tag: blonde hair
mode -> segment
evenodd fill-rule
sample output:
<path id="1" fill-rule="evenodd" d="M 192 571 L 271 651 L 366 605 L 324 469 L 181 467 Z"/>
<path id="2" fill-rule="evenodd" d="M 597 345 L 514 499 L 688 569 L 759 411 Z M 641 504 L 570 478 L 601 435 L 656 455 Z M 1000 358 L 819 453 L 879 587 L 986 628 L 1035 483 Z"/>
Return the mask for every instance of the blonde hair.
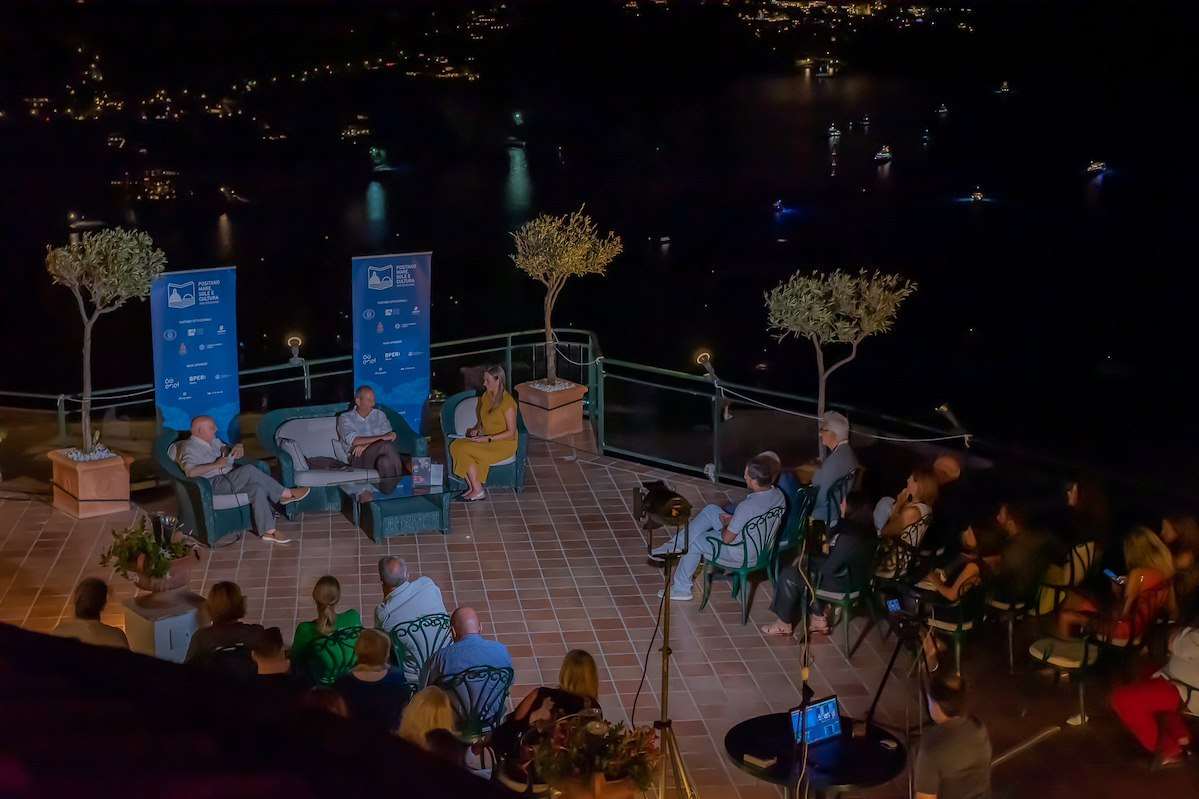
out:
<path id="1" fill-rule="evenodd" d="M 391 648 L 390 638 L 384 633 L 376 629 L 368 628 L 361 631 L 354 647 L 358 665 L 377 668 L 386 665 Z"/>
<path id="2" fill-rule="evenodd" d="M 485 367 L 484 372 L 499 382 L 499 388 L 494 396 L 489 395 L 489 410 L 494 410 L 500 405 L 507 390 L 506 373 L 504 369 L 501 365 L 496 364 Z"/>
<path id="3" fill-rule="evenodd" d="M 1158 571 L 1167 579 L 1173 578 L 1174 573 L 1173 556 L 1168 548 L 1161 540 L 1158 535 L 1145 526 L 1137 526 L 1124 538 L 1123 547 L 1126 565 L 1130 571 L 1135 568 L 1150 568 Z"/>
<path id="4" fill-rule="evenodd" d="M 318 579 L 313 589 L 312 596 L 317 608 L 318 614 L 315 625 L 320 635 L 327 636 L 335 630 L 337 614 L 335 608 L 340 599 L 340 583 L 334 576 L 326 575 Z"/>
<path id="5" fill-rule="evenodd" d="M 429 752 L 428 742 L 426 736 L 429 731 L 437 729 L 456 730 L 458 723 L 457 715 L 447 692 L 437 686 L 428 686 L 414 695 L 404 710 L 400 725 L 396 733 L 400 738 Z"/>
<path id="6" fill-rule="evenodd" d="M 595 661 L 589 653 L 582 650 L 576 649 L 569 652 L 564 658 L 560 672 L 559 683 L 561 689 L 575 695 L 598 700 L 598 675 Z"/>

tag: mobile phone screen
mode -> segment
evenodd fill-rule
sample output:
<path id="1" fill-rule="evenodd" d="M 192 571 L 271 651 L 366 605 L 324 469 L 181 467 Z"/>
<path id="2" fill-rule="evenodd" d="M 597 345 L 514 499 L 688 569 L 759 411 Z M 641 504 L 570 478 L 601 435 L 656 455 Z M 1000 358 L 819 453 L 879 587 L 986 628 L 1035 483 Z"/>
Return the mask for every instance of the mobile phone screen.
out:
<path id="1" fill-rule="evenodd" d="M 1111 580 L 1114 581 L 1118 581 L 1119 579 L 1118 575 L 1110 569 L 1104 569 L 1103 574 Z"/>
<path id="2" fill-rule="evenodd" d="M 901 604 L 899 599 L 888 599 L 886 603 L 887 608 L 889 612 L 896 613 L 901 612 Z"/>

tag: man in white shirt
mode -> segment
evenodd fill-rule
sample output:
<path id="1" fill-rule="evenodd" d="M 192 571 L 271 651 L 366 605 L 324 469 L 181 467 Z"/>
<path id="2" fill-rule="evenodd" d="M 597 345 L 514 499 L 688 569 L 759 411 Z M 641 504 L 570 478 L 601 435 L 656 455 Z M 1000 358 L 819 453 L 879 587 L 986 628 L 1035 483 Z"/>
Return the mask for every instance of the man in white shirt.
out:
<path id="1" fill-rule="evenodd" d="M 218 436 L 215 421 L 211 416 L 202 415 L 194 418 L 191 424 L 191 436 L 180 444 L 178 458 L 180 466 L 188 478 L 203 477 L 209 479 L 214 494 L 246 494 L 250 502 L 255 528 L 263 540 L 269 543 L 285 544 L 291 542 L 277 534 L 272 503 L 285 505 L 303 499 L 311 490 L 306 487 L 286 489 L 269 475 L 251 464 L 235 465 L 236 461 L 244 456 L 244 447 L 239 443 L 230 449 Z"/>
<path id="2" fill-rule="evenodd" d="M 401 477 L 404 473 L 403 459 L 395 444 L 396 435 L 385 413 L 377 408 L 375 392 L 368 386 L 359 386 L 355 394 L 354 408 L 339 415 L 337 421 L 337 434 L 348 455 L 348 462 L 354 468 L 375 470 L 381 478 Z"/>
<path id="3" fill-rule="evenodd" d="M 410 581 L 408 567 L 403 559 L 393 556 L 387 556 L 379 559 L 378 570 L 385 598 L 375 609 L 375 627 L 388 634 L 399 625 L 427 615 L 447 613 L 440 589 L 432 579 L 424 576 Z M 409 680 L 416 680 L 420 675 L 406 671 Z"/>
<path id="4" fill-rule="evenodd" d="M 1179 627 L 1172 632 L 1169 642 L 1170 657 L 1167 665 L 1150 679 L 1118 687 L 1112 691 L 1111 706 L 1124 725 L 1137 739 L 1144 749 L 1154 754 L 1153 769 L 1169 768 L 1183 764 L 1183 750 L 1191 745 L 1189 730 L 1181 715 L 1184 710 L 1194 714 L 1199 713 L 1199 627 Z"/>

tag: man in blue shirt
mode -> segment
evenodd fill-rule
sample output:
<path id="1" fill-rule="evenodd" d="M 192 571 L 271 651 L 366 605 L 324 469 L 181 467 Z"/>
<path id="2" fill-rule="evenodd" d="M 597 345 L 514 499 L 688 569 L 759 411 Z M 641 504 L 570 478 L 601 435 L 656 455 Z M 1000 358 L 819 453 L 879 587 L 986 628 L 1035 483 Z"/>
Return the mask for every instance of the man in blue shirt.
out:
<path id="1" fill-rule="evenodd" d="M 464 606 L 455 610 L 451 617 L 453 642 L 441 649 L 430 661 L 427 684 L 432 685 L 472 667 L 485 666 L 500 668 L 513 668 L 512 659 L 506 647 L 497 641 L 483 638 L 481 634 L 481 623 L 474 608 Z M 503 702 L 505 697 L 497 694 L 492 701 L 493 707 L 480 708 L 482 717 L 498 720 L 503 711 Z M 461 686 L 458 693 L 464 707 L 470 707 L 471 702 L 465 686 Z"/>

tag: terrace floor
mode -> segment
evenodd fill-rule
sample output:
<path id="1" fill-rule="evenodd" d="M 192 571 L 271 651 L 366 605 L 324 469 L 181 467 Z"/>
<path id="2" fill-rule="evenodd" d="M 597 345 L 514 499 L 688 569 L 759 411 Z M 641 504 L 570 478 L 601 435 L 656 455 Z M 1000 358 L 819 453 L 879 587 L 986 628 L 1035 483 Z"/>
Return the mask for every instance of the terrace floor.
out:
<path id="1" fill-rule="evenodd" d="M 236 580 L 249 596 L 250 620 L 280 627 L 288 640 L 297 623 L 315 616 L 309 592 L 318 576 L 332 573 L 342 582 L 342 607 L 357 606 L 366 620 L 381 597 L 375 562 L 387 552 L 407 558 L 414 572 L 440 584 L 448 606 L 470 604 L 479 610 L 488 634 L 506 643 L 515 659 L 517 700 L 537 684 L 555 684 L 562 655 L 572 647 L 592 651 L 600 667 L 602 707 L 610 720 L 629 720 L 636 701 L 636 722 L 647 723 L 657 717 L 660 697 L 658 644 L 649 653 L 649 672 L 639 701 L 635 698 L 658 611 L 662 574 L 645 559 L 646 540 L 630 514 L 630 489 L 644 479 L 664 478 L 698 508 L 705 502 L 739 497 L 742 492 L 558 444 L 530 442 L 530 482 L 521 494 L 495 491 L 488 502 L 454 505 L 451 535 L 429 533 L 373 544 L 341 514 L 313 513 L 279 528 L 297 540 L 290 547 L 270 547 L 253 536 L 203 554 L 203 565 L 194 571 L 192 588 L 200 593 L 217 580 Z M 764 638 L 756 625 L 769 620 L 769 583 L 757 587 L 750 623 L 742 626 L 738 606 L 724 586 L 716 588 L 714 605 L 700 613 L 697 600 L 676 605 L 672 619 L 674 657 L 669 706 L 691 774 L 705 799 L 777 797 L 781 790 L 754 780 L 730 762 L 723 749 L 724 734 L 735 722 L 766 712 L 786 710 L 798 702 L 800 647 L 795 639 Z M 1018 676 L 1007 675 L 1005 635 L 991 624 L 966 644 L 963 671 L 977 692 L 977 714 L 989 725 L 996 755 L 1052 725 L 1062 731 L 995 770 L 998 795 L 1117 796 L 1152 785 L 1166 796 L 1196 795 L 1199 779 L 1193 766 L 1153 777 L 1104 704 L 1104 686 L 1089 687 L 1092 722 L 1084 728 L 1064 727 L 1076 701 L 1071 687 L 1038 678 L 1017 651 Z M 77 580 L 94 575 L 112 581 L 114 597 L 105 620 L 123 626 L 120 600 L 135 593 L 132 585 L 97 564 L 111 528 L 128 522 L 128 514 L 81 522 L 58 513 L 41 499 L 0 495 L 0 621 L 46 632 L 68 612 L 69 595 Z M 836 692 L 849 714 L 864 716 L 892 646 L 874 631 L 849 661 L 841 649 L 841 634 L 814 642 L 813 686 L 818 697 Z M 878 719 L 903 727 L 913 692 L 907 673 L 911 659 L 903 655 L 885 692 Z M 894 798 L 907 793 L 906 774 L 864 794 Z M 160 489 L 137 495 L 143 507 L 171 507 L 170 492 Z M 1036 630 L 1017 631 L 1025 648 Z"/>

